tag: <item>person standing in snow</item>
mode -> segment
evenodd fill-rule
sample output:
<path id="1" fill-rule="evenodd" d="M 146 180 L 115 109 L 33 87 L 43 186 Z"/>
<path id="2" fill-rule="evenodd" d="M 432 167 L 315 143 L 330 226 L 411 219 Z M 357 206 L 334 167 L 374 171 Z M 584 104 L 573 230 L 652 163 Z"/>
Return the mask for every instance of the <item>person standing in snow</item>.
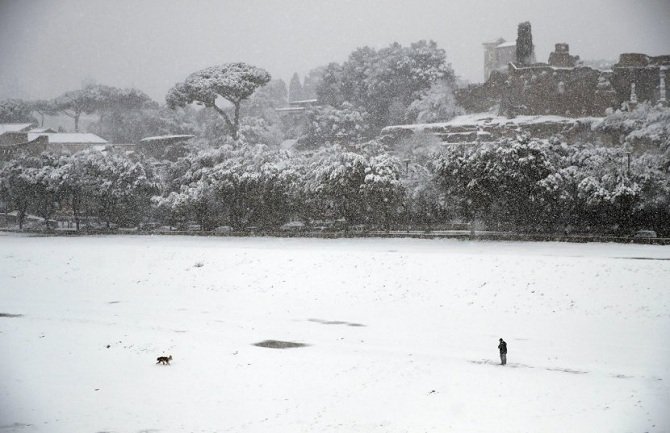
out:
<path id="1" fill-rule="evenodd" d="M 499 346 L 498 346 L 500 354 L 501 361 L 501 365 L 506 365 L 507 344 L 506 343 L 501 337 L 499 340 Z"/>

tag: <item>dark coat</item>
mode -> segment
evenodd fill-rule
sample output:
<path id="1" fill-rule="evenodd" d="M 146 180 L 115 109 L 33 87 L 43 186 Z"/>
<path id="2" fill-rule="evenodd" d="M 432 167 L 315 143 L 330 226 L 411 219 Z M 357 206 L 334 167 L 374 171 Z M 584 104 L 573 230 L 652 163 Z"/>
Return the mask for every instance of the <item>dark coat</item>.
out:
<path id="1" fill-rule="evenodd" d="M 500 351 L 500 354 L 507 354 L 507 345 L 505 341 L 501 341 L 498 347 Z"/>

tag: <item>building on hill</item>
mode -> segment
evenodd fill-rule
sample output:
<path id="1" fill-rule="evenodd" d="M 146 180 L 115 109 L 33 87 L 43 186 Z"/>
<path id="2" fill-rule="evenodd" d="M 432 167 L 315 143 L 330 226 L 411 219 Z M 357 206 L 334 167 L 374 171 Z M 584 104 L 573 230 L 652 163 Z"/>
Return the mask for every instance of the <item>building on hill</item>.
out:
<path id="1" fill-rule="evenodd" d="M 484 81 L 488 81 L 493 71 L 505 71 L 507 68 L 509 63 L 515 61 L 516 57 L 516 42 L 506 42 L 504 38 L 500 38 L 492 42 L 486 42 L 482 44 L 484 48 Z"/>
<path id="2" fill-rule="evenodd" d="M 654 104 L 667 99 L 664 83 L 670 79 L 670 55 L 653 57 L 642 54 L 621 54 L 619 62 L 613 66 L 611 70 L 600 70 L 578 64 L 578 56 L 570 56 L 567 44 L 556 44 L 557 50 L 551 54 L 548 63 L 538 63 L 522 67 L 510 62 L 508 69 L 508 77 L 501 95 L 501 112 L 512 116 L 516 114 L 534 115 L 541 114 L 551 114 L 569 116 L 603 116 L 607 109 L 628 108 L 636 103 L 645 101 Z"/>
<path id="3" fill-rule="evenodd" d="M 22 154 L 36 156 L 47 150 L 48 141 L 47 137 L 41 136 L 37 137 L 32 140 L 17 140 L 15 135 L 12 133 L 7 133 L 0 135 L 0 161 L 5 161 L 13 159 Z"/>
<path id="4" fill-rule="evenodd" d="M 318 99 L 306 99 L 304 100 L 298 100 L 289 102 L 289 107 L 276 108 L 275 111 L 280 114 L 297 115 L 302 115 L 308 109 L 317 105 Z"/>
<path id="5" fill-rule="evenodd" d="M 612 83 L 618 97 L 616 101 L 620 104 L 631 99 L 631 88 L 634 83 L 635 95 L 638 101 L 649 101 L 655 103 L 663 101 L 667 103 L 667 90 L 665 85 L 670 79 L 670 55 L 652 56 L 636 53 L 625 53 L 620 55 L 619 62 L 612 66 L 613 79 Z"/>
<path id="6" fill-rule="evenodd" d="M 47 150 L 55 152 L 75 153 L 82 150 L 89 149 L 104 150 L 108 143 L 106 140 L 92 133 L 38 133 L 28 132 L 27 137 L 30 142 L 38 137 L 46 137 L 48 141 Z"/>
<path id="7" fill-rule="evenodd" d="M 286 131 L 287 137 L 296 138 L 303 134 L 307 127 L 308 122 L 307 117 L 308 110 L 312 108 L 318 108 L 318 99 L 303 99 L 305 100 L 290 101 L 288 107 L 276 108 L 275 110 L 280 117 L 283 124 L 283 129 Z"/>
<path id="8" fill-rule="evenodd" d="M 579 60 L 579 56 L 574 56 L 570 55 L 569 50 L 569 44 L 565 43 L 555 43 L 555 50 L 549 55 L 548 64 L 555 67 L 566 67 L 570 68 L 574 67 L 578 64 Z"/>
<path id="9" fill-rule="evenodd" d="M 635 53 L 621 53 L 618 63 L 604 62 L 582 62 L 578 56 L 571 55 L 569 46 L 566 42 L 557 43 L 546 63 L 537 63 L 532 55 L 528 62 L 518 62 L 514 43 L 501 39 L 483 44 L 485 50 L 484 67 L 485 83 L 457 90 L 456 97 L 459 104 L 470 112 L 485 111 L 498 104 L 500 113 L 512 117 L 516 115 L 543 115 L 547 114 L 573 117 L 588 116 L 603 116 L 607 109 L 629 108 L 640 102 L 668 104 L 666 84 L 670 79 L 670 55 L 652 56 Z"/>
<path id="10" fill-rule="evenodd" d="M 35 132 L 30 124 L 0 124 L 0 159 L 6 160 L 14 158 L 20 154 L 24 153 L 32 155 L 37 155 L 43 151 L 74 153 L 81 150 L 93 148 L 99 150 L 103 150 L 108 146 L 108 142 L 95 134 L 87 133 L 65 133 L 43 132 Z"/>
<path id="11" fill-rule="evenodd" d="M 46 128 L 41 127 L 37 128 L 32 128 L 27 132 L 34 133 L 57 133 L 58 131 L 51 128 Z"/>
<path id="12" fill-rule="evenodd" d="M 34 125 L 30 123 L 0 123 L 0 136 L 6 133 L 23 132 L 29 131 Z"/>

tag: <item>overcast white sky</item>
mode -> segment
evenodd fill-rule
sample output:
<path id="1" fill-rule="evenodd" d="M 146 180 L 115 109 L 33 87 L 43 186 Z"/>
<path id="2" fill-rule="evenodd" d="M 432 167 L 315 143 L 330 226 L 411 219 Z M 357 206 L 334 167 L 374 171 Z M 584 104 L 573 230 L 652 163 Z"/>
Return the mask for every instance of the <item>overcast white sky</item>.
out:
<path id="1" fill-rule="evenodd" d="M 396 41 L 404 45 L 420 39 L 434 39 L 447 53 L 448 59 L 457 74 L 471 81 L 481 81 L 483 73 L 483 51 L 481 43 L 501 36 L 515 41 L 518 22 L 531 21 L 538 61 L 545 61 L 555 42 L 568 42 L 572 53 L 584 59 L 616 59 L 621 52 L 641 52 L 653 55 L 670 54 L 670 0 L 361 0 L 50 0 L 0 0 L 0 97 L 49 98 L 71 89 L 79 88 L 84 80 L 122 87 L 135 86 L 162 102 L 167 89 L 190 73 L 209 65 L 241 61 L 265 68 L 276 78 L 290 79 L 293 72 L 303 74 L 315 67 L 334 61 L 342 62 L 354 48 L 366 45 L 380 48 Z"/>

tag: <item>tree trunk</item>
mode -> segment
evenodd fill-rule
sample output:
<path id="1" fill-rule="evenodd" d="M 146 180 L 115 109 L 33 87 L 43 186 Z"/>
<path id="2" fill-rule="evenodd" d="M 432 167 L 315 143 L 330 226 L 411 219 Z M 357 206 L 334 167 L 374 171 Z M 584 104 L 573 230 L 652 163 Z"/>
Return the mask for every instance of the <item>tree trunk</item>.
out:
<path id="1" fill-rule="evenodd" d="M 232 138 L 236 141 L 238 140 L 239 136 L 239 120 L 240 102 L 238 102 L 234 104 L 234 114 L 233 127 Z"/>
<path id="2" fill-rule="evenodd" d="M 72 204 L 73 214 L 75 221 L 76 229 L 77 233 L 80 229 L 79 204 L 80 206 L 79 200 L 80 200 L 77 193 L 73 193 L 72 198 Z"/>
<path id="3" fill-rule="evenodd" d="M 239 119 L 239 103 L 233 103 L 235 106 L 235 117 L 232 122 L 224 110 L 220 108 L 215 104 L 206 105 L 215 109 L 219 114 L 223 118 L 226 125 L 231 131 L 231 137 L 236 141 L 238 137 L 238 133 L 239 125 L 238 123 Z"/>
<path id="4" fill-rule="evenodd" d="M 22 230 L 23 228 L 23 223 L 25 216 L 25 210 L 19 210 L 17 214 L 19 226 L 19 229 Z"/>
<path id="5" fill-rule="evenodd" d="M 75 132 L 79 132 L 79 120 L 80 114 L 76 114 L 74 115 L 75 127 Z"/>

